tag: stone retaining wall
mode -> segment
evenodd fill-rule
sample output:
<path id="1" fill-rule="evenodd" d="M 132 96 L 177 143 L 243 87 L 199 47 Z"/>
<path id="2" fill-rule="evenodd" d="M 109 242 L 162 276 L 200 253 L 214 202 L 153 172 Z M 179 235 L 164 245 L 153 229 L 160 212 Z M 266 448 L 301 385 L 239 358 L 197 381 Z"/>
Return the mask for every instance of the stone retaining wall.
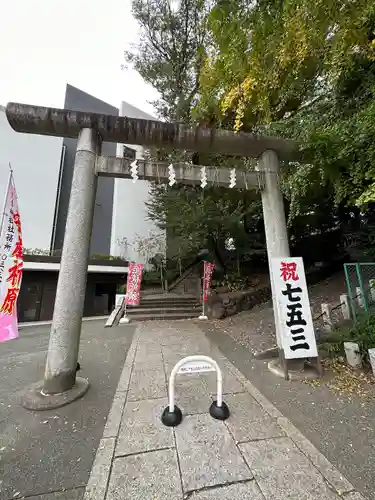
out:
<path id="1" fill-rule="evenodd" d="M 219 319 L 236 314 L 242 311 L 248 310 L 261 303 L 266 302 L 271 299 L 271 290 L 269 285 L 252 290 L 231 292 L 224 288 L 213 290 L 210 295 L 208 303 L 208 308 L 207 312 L 209 317 L 213 319 Z"/>

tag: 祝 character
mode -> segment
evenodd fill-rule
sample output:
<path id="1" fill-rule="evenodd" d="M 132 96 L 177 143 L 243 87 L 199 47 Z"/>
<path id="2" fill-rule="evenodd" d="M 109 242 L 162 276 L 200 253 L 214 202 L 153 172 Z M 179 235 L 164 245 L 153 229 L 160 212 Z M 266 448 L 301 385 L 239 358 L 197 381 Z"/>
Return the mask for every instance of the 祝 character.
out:
<path id="1" fill-rule="evenodd" d="M 289 262 L 289 263 L 285 262 L 281 262 L 280 273 L 281 278 L 285 281 L 290 281 L 288 280 L 296 281 L 300 278 L 297 274 L 297 264 L 293 262 Z"/>

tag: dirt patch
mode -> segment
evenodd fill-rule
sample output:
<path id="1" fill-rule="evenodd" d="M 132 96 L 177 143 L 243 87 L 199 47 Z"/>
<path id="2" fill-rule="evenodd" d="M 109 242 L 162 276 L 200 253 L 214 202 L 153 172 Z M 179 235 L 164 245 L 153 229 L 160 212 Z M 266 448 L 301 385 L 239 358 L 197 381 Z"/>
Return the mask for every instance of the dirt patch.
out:
<path id="1" fill-rule="evenodd" d="M 276 344 L 272 302 L 268 302 L 257 306 L 248 311 L 244 311 L 234 316 L 229 317 L 222 320 L 210 320 L 207 326 L 213 331 L 219 329 L 228 334 L 237 342 L 251 351 L 253 355 L 264 350 L 274 347 Z M 318 317 L 321 313 L 321 303 L 328 303 L 334 306 L 340 303 L 340 294 L 346 293 L 346 289 L 344 273 L 339 273 L 309 288 L 310 303 L 314 318 Z M 322 320 L 320 318 L 315 321 L 316 328 L 322 328 Z"/>
<path id="2" fill-rule="evenodd" d="M 303 380 L 309 385 L 315 387 L 325 385 L 331 390 L 341 397 L 346 397 L 351 401 L 353 397 L 360 398 L 363 404 L 374 400 L 375 396 L 375 379 L 373 375 L 370 371 L 361 371 L 355 370 L 346 364 L 344 358 L 340 357 L 334 359 L 326 359 L 322 361 L 325 372 L 324 377 L 319 380 Z"/>

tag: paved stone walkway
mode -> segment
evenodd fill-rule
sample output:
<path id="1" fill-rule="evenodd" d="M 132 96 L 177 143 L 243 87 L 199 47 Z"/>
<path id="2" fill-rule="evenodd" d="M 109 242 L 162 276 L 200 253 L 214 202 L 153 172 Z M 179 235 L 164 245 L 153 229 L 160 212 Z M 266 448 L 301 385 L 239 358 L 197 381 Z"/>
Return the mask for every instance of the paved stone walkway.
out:
<path id="1" fill-rule="evenodd" d="M 128 354 L 113 403 L 93 466 L 85 494 L 85 500 L 180 500 L 188 498 L 195 500 L 282 500 L 286 499 L 305 500 L 363 500 L 363 498 L 327 459 L 227 360 L 217 347 L 210 343 L 197 323 L 185 321 L 173 323 L 146 323 L 138 327 Z M 215 373 L 179 375 L 176 381 L 176 402 L 184 414 L 183 422 L 175 429 L 164 427 L 161 421 L 162 410 L 167 406 L 167 381 L 173 367 L 181 358 L 193 354 L 208 355 L 217 361 L 223 372 L 224 400 L 229 407 L 232 416 L 225 422 L 213 420 L 208 412 L 216 387 Z M 124 336 L 128 329 L 124 325 Z"/>

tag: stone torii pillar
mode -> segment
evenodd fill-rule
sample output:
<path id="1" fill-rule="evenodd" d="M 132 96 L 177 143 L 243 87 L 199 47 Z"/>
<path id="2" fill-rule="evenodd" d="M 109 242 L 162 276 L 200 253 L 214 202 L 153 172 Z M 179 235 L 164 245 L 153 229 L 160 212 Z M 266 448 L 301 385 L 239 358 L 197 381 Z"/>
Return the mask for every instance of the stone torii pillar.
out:
<path id="1" fill-rule="evenodd" d="M 258 158 L 262 176 L 255 172 L 246 174 L 247 178 L 238 180 L 236 187 L 258 186 L 263 188 L 262 197 L 268 256 L 270 261 L 273 257 L 289 257 L 289 248 L 283 202 L 278 182 L 279 159 L 291 159 L 297 149 L 294 142 L 273 137 L 261 137 L 251 134 L 203 128 L 170 123 L 43 107 L 14 103 L 8 103 L 5 113 L 11 126 L 16 132 L 74 138 L 78 140 L 64 242 L 49 344 L 44 380 L 27 391 L 23 399 L 24 407 L 36 410 L 55 408 L 66 404 L 83 395 L 88 387 L 88 380 L 75 377 L 86 284 L 88 256 L 98 175 L 131 178 L 130 163 L 126 159 L 98 157 L 101 141 L 179 149 Z M 139 162 L 139 179 L 168 179 L 167 166 Z M 176 181 L 190 184 L 199 180 L 199 168 L 179 163 L 176 167 Z M 229 169 L 207 167 L 207 182 L 229 186 Z"/>
<path id="2" fill-rule="evenodd" d="M 271 259 L 275 257 L 290 257 L 290 251 L 285 214 L 284 202 L 280 188 L 279 175 L 279 160 L 277 154 L 271 150 L 267 150 L 260 156 L 258 166 L 259 171 L 264 175 L 264 188 L 261 193 L 267 251 L 273 304 L 275 304 L 275 294 L 273 282 L 271 278 Z M 279 352 L 282 349 L 280 337 L 280 323 L 278 318 L 277 307 L 273 307 L 274 314 L 276 337 Z"/>
<path id="3" fill-rule="evenodd" d="M 82 396 L 87 390 L 89 386 L 87 379 L 76 377 L 76 370 L 85 297 L 89 251 L 97 186 L 96 159 L 101 147 L 101 138 L 94 129 L 84 128 L 79 131 L 66 226 L 55 300 L 44 379 L 43 383 L 25 393 L 22 401 L 24 406 L 29 409 L 49 409 L 62 406 Z"/>

